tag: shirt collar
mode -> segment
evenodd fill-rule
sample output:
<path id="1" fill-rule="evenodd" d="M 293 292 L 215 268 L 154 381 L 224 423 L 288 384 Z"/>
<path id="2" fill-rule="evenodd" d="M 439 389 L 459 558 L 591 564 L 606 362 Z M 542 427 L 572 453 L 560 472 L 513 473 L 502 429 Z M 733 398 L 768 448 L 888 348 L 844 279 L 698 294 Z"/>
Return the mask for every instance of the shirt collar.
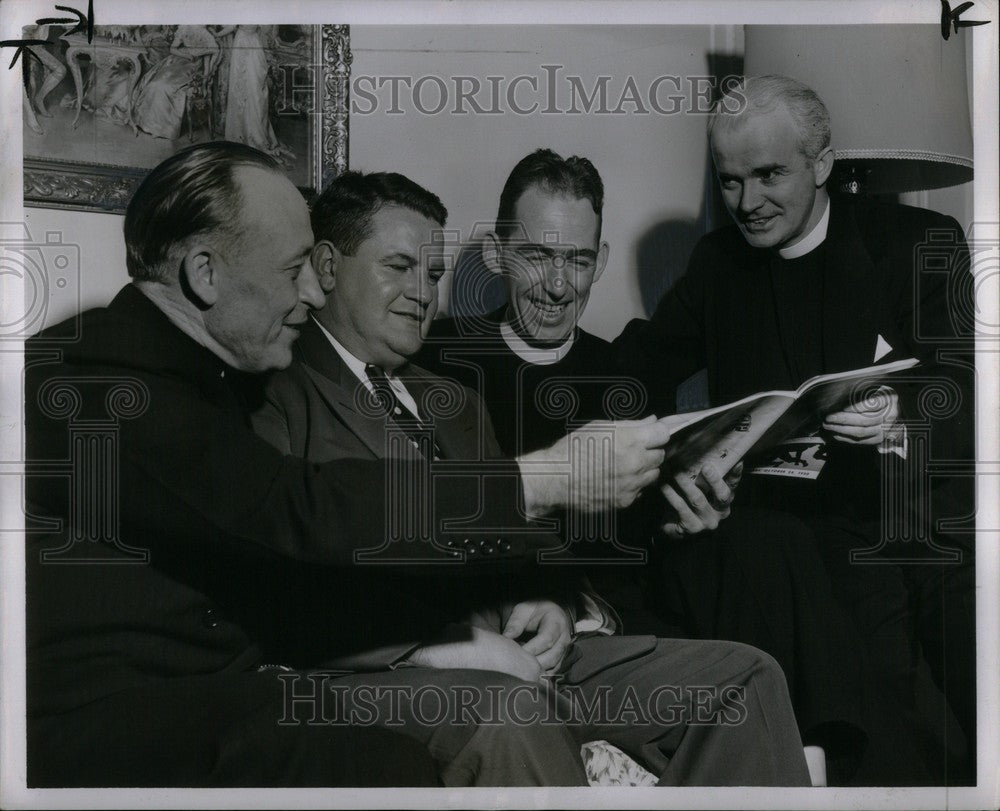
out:
<path id="1" fill-rule="evenodd" d="M 365 370 L 367 363 L 359 359 L 347 349 L 313 316 L 314 321 L 331 344 L 351 373 L 360 381 L 366 383 L 370 381 Z M 390 370 L 383 370 L 387 378 L 393 378 L 394 376 Z"/>
<path id="2" fill-rule="evenodd" d="M 312 318 L 348 368 L 367 390 L 374 391 L 374 385 L 366 370 L 367 364 L 356 357 L 339 342 L 317 319 Z M 415 398 L 402 379 L 395 375 L 393 371 L 382 369 L 390 386 L 403 406 L 414 416 L 421 420 L 421 410 Z M 396 414 L 401 414 L 397 409 Z"/>
<path id="3" fill-rule="evenodd" d="M 505 320 L 500 324 L 500 334 L 509 349 L 524 361 L 536 365 L 550 365 L 560 362 L 570 352 L 575 340 L 575 330 L 559 347 L 534 347 L 529 344 L 515 332 L 509 322 Z"/>
<path id="4" fill-rule="evenodd" d="M 826 196 L 823 213 L 820 219 L 810 231 L 793 244 L 779 249 L 780 256 L 785 259 L 794 259 L 804 256 L 815 249 L 825 240 L 828 229 L 830 213 L 830 198 Z"/>

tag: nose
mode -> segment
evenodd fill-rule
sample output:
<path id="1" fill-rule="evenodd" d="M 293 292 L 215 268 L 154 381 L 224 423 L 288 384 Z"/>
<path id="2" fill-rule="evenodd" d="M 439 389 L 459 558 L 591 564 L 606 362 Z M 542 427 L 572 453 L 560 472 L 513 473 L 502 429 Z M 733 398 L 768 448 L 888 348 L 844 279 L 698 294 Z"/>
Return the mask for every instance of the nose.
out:
<path id="1" fill-rule="evenodd" d="M 740 211 L 744 213 L 749 213 L 759 208 L 763 200 L 755 181 L 749 180 L 743 184 L 740 199 Z"/>
<path id="2" fill-rule="evenodd" d="M 417 303 L 426 310 L 437 299 L 437 286 L 431 281 L 431 273 L 426 269 L 413 269 L 408 275 L 408 283 L 404 293 L 407 298 Z"/>
<path id="3" fill-rule="evenodd" d="M 300 301 L 313 309 L 321 309 L 325 304 L 326 300 L 317 275 L 309 259 L 306 260 L 296 280 Z"/>
<path id="4" fill-rule="evenodd" d="M 568 278 L 567 263 L 565 257 L 557 255 L 547 262 L 544 272 L 543 281 L 544 288 L 551 298 L 558 300 L 567 294 L 568 286 Z"/>

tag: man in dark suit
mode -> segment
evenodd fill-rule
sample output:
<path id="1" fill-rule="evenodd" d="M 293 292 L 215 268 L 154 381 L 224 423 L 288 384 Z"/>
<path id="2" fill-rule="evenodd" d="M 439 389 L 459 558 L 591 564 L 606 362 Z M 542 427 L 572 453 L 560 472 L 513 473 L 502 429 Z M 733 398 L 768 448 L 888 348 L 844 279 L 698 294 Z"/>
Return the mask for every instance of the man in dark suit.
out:
<path id="1" fill-rule="evenodd" d="M 263 786 L 435 785 L 439 783 L 579 784 L 584 780 L 577 745 L 564 727 L 537 723 L 500 726 L 471 717 L 427 720 L 421 741 L 380 728 L 343 728 L 331 696 L 362 703 L 361 689 L 393 691 L 400 678 L 342 686 L 325 669 L 354 670 L 353 655 L 377 648 L 412 650 L 419 639 L 404 609 L 391 626 L 369 619 L 364 609 L 376 598 L 405 607 L 405 596 L 352 579 L 357 559 L 382 553 L 392 535 L 385 497 L 389 482 L 383 465 L 360 457 L 322 466 L 280 453 L 252 432 L 248 415 L 259 401 L 261 373 L 286 366 L 309 309 L 325 302 L 310 260 L 313 241 L 306 203 L 272 158 L 242 144 L 220 143 L 194 146 L 164 161 L 143 181 L 129 205 L 124 226 L 130 283 L 108 307 L 89 311 L 30 338 L 26 347 L 25 411 L 29 476 L 27 483 L 27 765 L 29 786 Z M 501 564 L 509 569 L 548 542 L 511 508 L 523 487 L 516 462 L 498 462 L 490 482 L 457 477 L 430 497 L 437 518 L 462 525 L 434 536 L 442 548 L 473 533 L 495 539 L 492 556 L 464 554 L 460 574 Z M 544 697 L 517 696 L 501 708 L 525 717 L 548 706 Z M 429 543 L 388 543 L 399 565 L 426 556 Z M 419 500 L 419 465 L 403 461 L 396 468 Z M 419 617 L 421 635 L 447 626 L 426 612 Z M 483 764 L 476 758 L 486 748 L 496 757 Z"/>
<path id="2" fill-rule="evenodd" d="M 711 148 L 723 196 L 736 224 L 705 236 L 694 249 L 686 275 L 668 292 L 649 321 L 632 321 L 616 342 L 622 364 L 653 388 L 661 408 L 671 409 L 675 386 L 706 365 L 711 402 L 720 404 L 768 389 L 792 389 L 813 375 L 869 366 L 878 361 L 914 356 L 923 362 L 914 375 L 823 418 L 822 432 L 813 441 L 825 443 L 827 459 L 817 481 L 754 475 L 747 476 L 739 502 L 774 505 L 798 514 L 813 528 L 835 589 L 866 640 L 879 678 L 908 711 L 913 711 L 920 650 L 958 718 L 970 747 L 975 743 L 975 684 L 973 547 L 968 534 L 943 532 L 944 522 L 959 523 L 973 513 L 971 476 L 929 477 L 929 464 L 972 461 L 971 290 L 968 254 L 961 229 L 953 219 L 922 209 L 830 195 L 826 186 L 833 167 L 829 114 L 813 91 L 792 79 L 771 76 L 747 79 L 724 95 L 710 121 Z M 680 527 L 679 534 L 696 534 L 702 527 L 694 522 Z"/>
<path id="3" fill-rule="evenodd" d="M 566 727 L 582 742 L 605 738 L 650 769 L 662 785 L 808 783 L 808 774 L 779 666 L 765 654 L 740 644 L 610 636 L 613 628 L 594 595 L 576 595 L 563 586 L 558 571 L 541 567 L 498 584 L 482 578 L 475 592 L 452 585 L 446 572 L 412 573 L 409 585 L 397 588 L 453 613 L 454 635 L 444 640 L 432 637 L 407 655 L 405 677 L 431 679 L 445 686 L 479 671 L 475 686 L 487 690 L 504 676 L 522 679 L 522 687 L 535 690 L 540 672 L 556 679 L 555 700 L 568 710 Z M 254 418 L 257 429 L 280 449 L 312 459 L 382 459 L 391 472 L 403 461 L 419 456 L 426 463 L 424 477 L 449 487 L 449 471 L 468 469 L 471 461 L 486 475 L 499 452 L 489 419 L 476 395 L 406 363 L 419 350 L 437 306 L 437 285 L 444 270 L 436 262 L 434 233 L 444 227 L 446 211 L 436 196 L 398 174 L 349 172 L 333 181 L 313 207 L 313 227 L 317 240 L 312 259 L 328 294 L 327 304 L 304 329 L 292 367 L 269 380 L 265 408 Z M 613 502 L 595 492 L 615 493 L 619 465 L 602 462 L 581 465 L 601 478 L 601 486 L 573 471 L 573 443 L 591 437 L 586 426 L 550 446 L 516 459 L 547 499 L 527 501 L 529 512 L 539 517 L 577 500 L 574 494 L 584 492 L 585 511 L 607 509 Z M 700 725 L 693 699 L 695 682 L 711 696 L 734 684 L 749 702 L 740 724 L 726 724 L 716 704 Z M 665 689 L 676 711 L 643 715 L 624 725 L 612 719 L 626 700 L 661 706 Z M 659 424 L 644 421 L 591 425 L 630 445 Z M 489 544 L 466 542 L 456 547 L 478 555 L 493 554 Z M 611 707 L 609 719 L 593 715 L 598 703 Z M 400 607 L 388 603 L 383 610 L 393 615 Z"/>

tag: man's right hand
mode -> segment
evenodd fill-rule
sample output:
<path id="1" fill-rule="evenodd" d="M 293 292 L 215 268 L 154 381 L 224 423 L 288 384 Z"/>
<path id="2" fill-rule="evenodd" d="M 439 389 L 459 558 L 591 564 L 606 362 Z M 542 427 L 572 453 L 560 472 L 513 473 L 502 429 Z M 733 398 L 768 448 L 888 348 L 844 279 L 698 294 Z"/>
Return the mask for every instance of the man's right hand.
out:
<path id="1" fill-rule="evenodd" d="M 667 418 L 659 420 L 651 416 L 641 420 L 591 422 L 562 438 L 550 447 L 518 457 L 524 486 L 528 516 L 539 517 L 558 509 L 576 509 L 586 514 L 629 507 L 643 489 L 656 481 L 664 458 L 663 446 L 669 441 L 670 435 Z"/>
<path id="2" fill-rule="evenodd" d="M 421 646 L 410 654 L 408 661 L 415 666 L 439 669 L 472 669 L 498 671 L 529 682 L 538 682 L 541 676 L 541 667 L 535 656 L 525 650 L 514 640 L 493 631 L 466 624 L 455 624 L 449 626 L 438 640 Z"/>
<path id="3" fill-rule="evenodd" d="M 736 489 L 742 476 L 743 463 L 739 462 L 730 472 L 723 476 L 710 464 L 701 469 L 700 474 L 680 473 L 672 481 L 662 485 L 661 490 L 668 503 L 674 510 L 676 517 L 662 526 L 662 530 L 667 537 L 676 539 L 686 535 L 695 535 L 705 531 L 715 530 L 722 521 L 729 516 Z"/>

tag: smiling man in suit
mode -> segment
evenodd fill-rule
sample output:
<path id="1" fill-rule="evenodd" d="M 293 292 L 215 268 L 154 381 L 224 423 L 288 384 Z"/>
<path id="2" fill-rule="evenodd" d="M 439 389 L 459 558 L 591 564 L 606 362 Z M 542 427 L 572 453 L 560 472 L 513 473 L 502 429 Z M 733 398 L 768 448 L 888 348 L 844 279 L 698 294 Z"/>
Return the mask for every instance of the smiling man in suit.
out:
<path id="1" fill-rule="evenodd" d="M 481 696 L 496 688 L 537 691 L 541 674 L 554 677 L 553 700 L 566 711 L 565 726 L 580 743 L 604 738 L 644 764 L 663 785 L 810 784 L 781 669 L 770 657 L 749 646 L 731 643 L 614 636 L 597 596 L 577 594 L 557 570 L 544 568 L 462 582 L 444 565 L 421 568 L 415 565 L 393 580 L 393 592 L 406 595 L 412 605 L 384 604 L 380 610 L 386 623 L 420 610 L 441 612 L 453 620 L 445 634 L 431 632 L 407 651 L 375 651 L 365 665 L 370 671 L 394 667 L 395 678 L 440 685 L 471 684 Z M 491 465 L 502 458 L 487 414 L 476 394 L 408 363 L 421 347 L 437 305 L 437 285 L 443 273 L 434 236 L 445 224 L 446 211 L 437 197 L 399 174 L 349 172 L 336 179 L 323 193 L 311 212 L 317 242 L 312 257 L 328 301 L 303 328 L 292 367 L 272 377 L 254 427 L 280 449 L 318 462 L 354 458 L 382 459 L 390 471 L 403 459 L 424 458 L 426 477 L 448 488 L 453 477 L 466 475 L 488 482 Z M 541 517 L 573 501 L 592 512 L 631 502 L 663 458 L 648 447 L 667 440 L 656 421 L 603 423 L 603 430 L 615 433 L 615 454 L 603 463 L 577 456 L 587 445 L 570 434 L 549 447 L 520 457 L 527 513 Z M 738 723 L 728 723 L 717 700 L 698 711 L 695 692 L 722 698 L 728 685 L 746 701 L 746 712 Z M 634 698 L 655 712 L 627 724 L 594 713 L 597 699 L 615 711 Z M 444 555 L 491 556 L 502 540 L 472 535 Z M 407 513 L 415 508 L 402 481 L 398 500 L 385 504 L 388 511 Z M 378 587 L 386 575 L 359 565 L 356 574 Z M 403 707 L 403 732 L 426 735 Z M 569 475 L 574 461 L 598 479 Z M 439 530 L 432 514 L 424 531 L 432 537 Z M 353 678 L 373 680 L 382 675 L 371 671 Z M 484 749 L 481 761 L 489 763 L 493 755 Z"/>

